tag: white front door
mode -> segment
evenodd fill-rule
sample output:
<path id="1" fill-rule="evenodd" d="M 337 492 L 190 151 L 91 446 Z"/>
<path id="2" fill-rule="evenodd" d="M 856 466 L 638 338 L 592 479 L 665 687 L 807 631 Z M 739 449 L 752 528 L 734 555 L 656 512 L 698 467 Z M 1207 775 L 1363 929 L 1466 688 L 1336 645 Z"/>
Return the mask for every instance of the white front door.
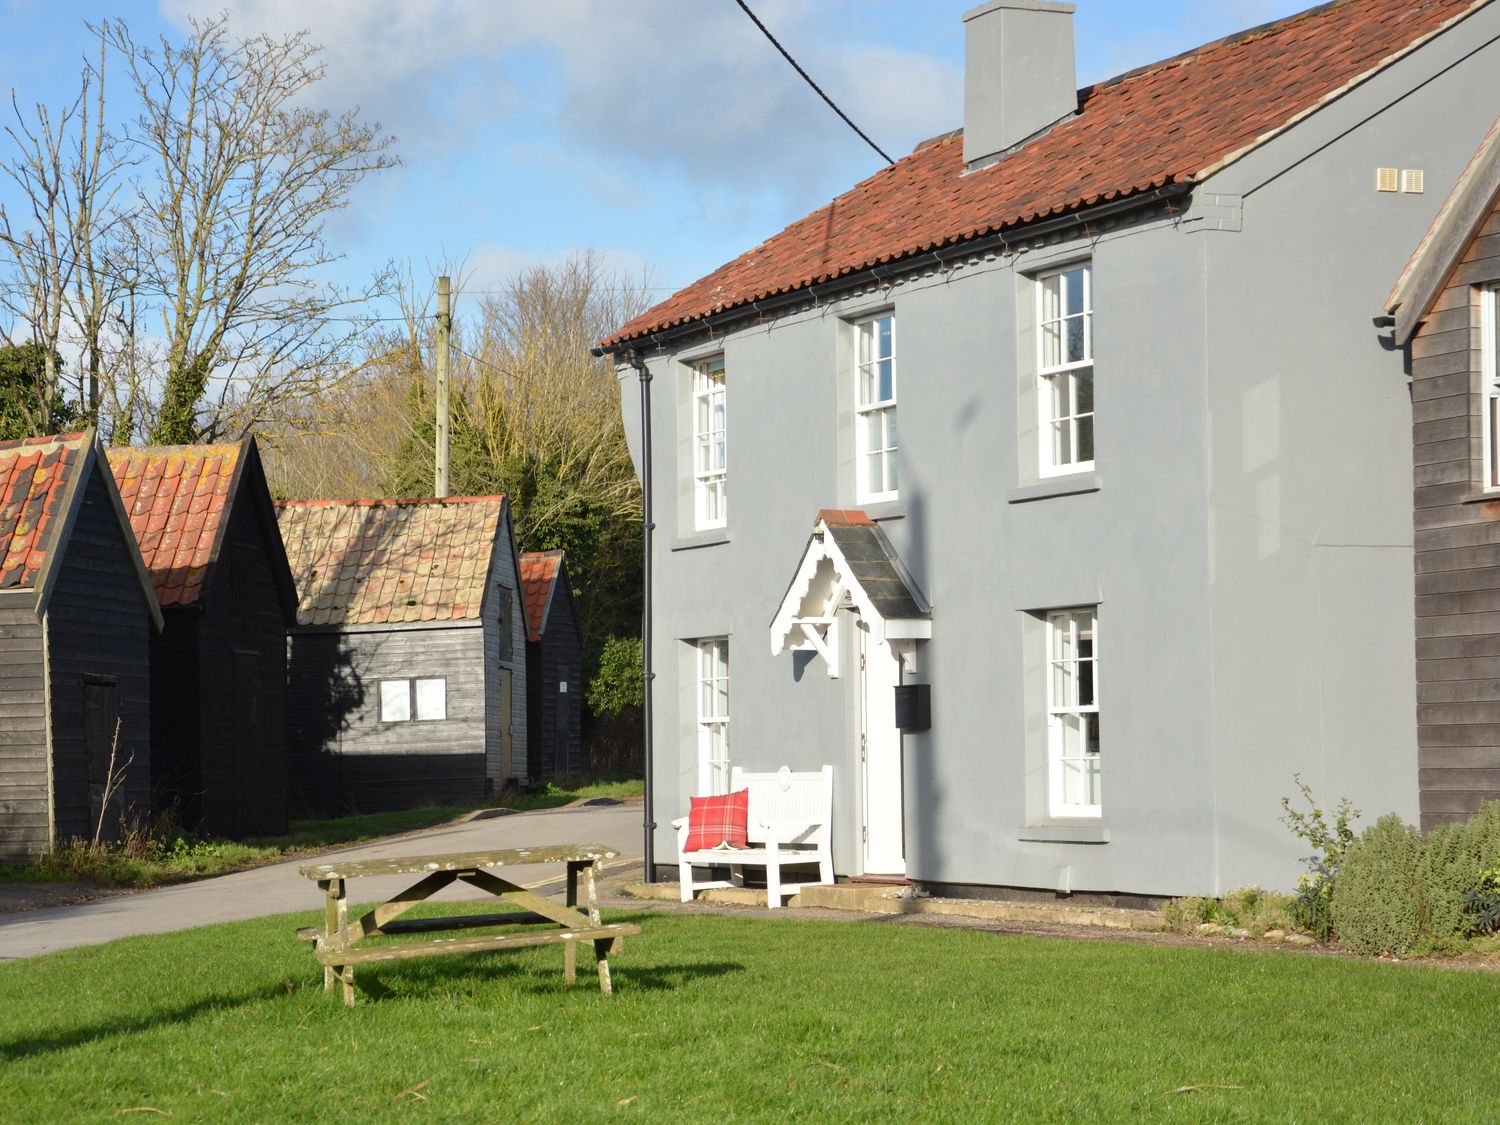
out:
<path id="1" fill-rule="evenodd" d="M 863 870 L 865 874 L 905 875 L 901 735 L 895 724 L 894 688 L 901 680 L 900 660 L 885 641 L 875 641 L 862 621 L 856 625 L 860 640 L 860 667 L 861 725 L 858 748 L 862 775 L 862 810 Z"/>

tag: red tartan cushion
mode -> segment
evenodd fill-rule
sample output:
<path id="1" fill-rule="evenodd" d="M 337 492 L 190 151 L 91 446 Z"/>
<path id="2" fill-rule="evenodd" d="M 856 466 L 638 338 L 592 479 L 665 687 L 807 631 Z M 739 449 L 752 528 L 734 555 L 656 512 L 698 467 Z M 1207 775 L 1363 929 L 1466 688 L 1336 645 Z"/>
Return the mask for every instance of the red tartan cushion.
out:
<path id="1" fill-rule="evenodd" d="M 725 795 L 691 798 L 686 851 L 710 850 L 724 844 L 739 848 L 747 847 L 748 789 L 742 789 Z"/>

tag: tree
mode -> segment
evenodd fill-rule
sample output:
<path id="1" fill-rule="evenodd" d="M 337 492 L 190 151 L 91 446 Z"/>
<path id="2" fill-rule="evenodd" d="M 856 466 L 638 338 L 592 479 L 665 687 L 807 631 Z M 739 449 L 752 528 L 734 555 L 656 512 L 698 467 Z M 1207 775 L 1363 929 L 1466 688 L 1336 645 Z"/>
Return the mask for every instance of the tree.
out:
<path id="1" fill-rule="evenodd" d="M 481 299 L 476 322 L 455 327 L 453 408 L 450 429 L 450 482 L 453 493 L 505 493 L 511 498 L 518 540 L 525 550 L 564 549 L 568 554 L 586 660 L 592 664 L 607 636 L 639 634 L 641 494 L 624 436 L 619 387 L 611 362 L 591 355 L 592 344 L 645 307 L 646 286 L 608 273 L 599 254 L 586 250 L 556 265 L 527 268 Z M 385 481 L 391 495 L 430 495 L 435 427 L 428 398 L 414 398 L 415 421 Z M 424 375 L 417 388 L 423 397 L 430 382 Z"/>
<path id="2" fill-rule="evenodd" d="M 50 365 L 39 344 L 30 342 L 25 344 L 0 347 L 0 440 L 11 440 L 45 434 L 72 424 L 74 420 L 72 408 L 62 396 L 56 383 L 48 380 L 61 375 L 63 365 L 60 357 L 53 355 Z"/>
<path id="3" fill-rule="evenodd" d="M 349 113 L 336 115 L 306 107 L 304 97 L 324 72 L 305 33 L 235 39 L 222 18 L 192 23 L 186 43 L 137 44 L 122 21 L 98 25 L 99 57 L 84 64 L 78 97 L 60 109 L 39 105 L 24 113 L 17 97 L 0 168 L 19 190 L 18 213 L 0 212 L 0 296 L 42 351 L 48 387 L 61 385 L 54 357 L 77 355 L 75 397 L 89 417 L 118 442 L 144 431 L 155 441 L 181 442 L 238 435 L 298 409 L 304 400 L 355 369 L 349 359 L 364 339 L 359 304 L 389 284 L 385 270 L 358 292 L 327 284 L 318 272 L 340 257 L 324 239 L 324 225 L 368 174 L 392 167 L 391 138 Z M 115 56 L 124 62 L 126 103 L 106 102 L 104 65 Z M 133 123 L 114 130 L 106 122 L 120 118 Z M 39 399 L 45 411 L 54 397 L 50 390 Z"/>
<path id="4" fill-rule="evenodd" d="M 305 31 L 277 39 L 263 35 L 237 41 L 230 36 L 226 17 L 191 22 L 191 34 L 180 48 L 163 39 L 156 48 L 138 45 L 122 23 L 109 25 L 109 39 L 124 59 L 140 108 L 134 140 L 153 175 L 140 181 L 132 228 L 136 243 L 148 251 L 141 260 L 143 288 L 160 294 L 166 350 L 164 378 L 151 440 L 170 444 L 243 432 L 283 404 L 306 394 L 344 367 L 358 327 L 347 322 L 349 311 L 381 286 L 356 294 L 316 281 L 316 270 L 338 259 L 323 239 L 327 216 L 347 205 L 351 191 L 366 175 L 394 166 L 390 139 L 349 112 L 337 116 L 302 105 L 299 99 L 325 72 Z"/>
<path id="5" fill-rule="evenodd" d="M 79 95 L 58 112 L 39 102 L 28 115 L 12 92 L 13 123 L 5 128 L 14 150 L 0 165 L 0 169 L 18 187 L 29 212 L 30 225 L 19 231 L 13 227 L 11 214 L 0 204 L 0 234 L 12 266 L 5 294 L 10 310 L 28 325 L 44 366 L 34 402 L 40 413 L 33 423 L 40 433 L 52 430 L 51 405 L 60 395 L 60 354 L 66 317 L 81 330 L 88 343 L 89 403 L 97 407 L 97 376 L 109 284 L 98 266 L 96 241 L 106 234 L 120 167 L 116 143 L 103 123 L 107 23 L 99 29 L 99 59 L 83 66 Z"/>

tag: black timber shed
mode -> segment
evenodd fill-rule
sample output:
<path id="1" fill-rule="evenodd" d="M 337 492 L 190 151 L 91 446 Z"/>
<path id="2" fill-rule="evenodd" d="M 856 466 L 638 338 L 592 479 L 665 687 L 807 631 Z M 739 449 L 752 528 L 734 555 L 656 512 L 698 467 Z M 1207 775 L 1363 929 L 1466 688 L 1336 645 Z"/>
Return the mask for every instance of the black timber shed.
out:
<path id="1" fill-rule="evenodd" d="M 112 837 L 124 816 L 146 812 L 149 801 L 150 743 L 149 644 L 163 619 L 103 453 L 90 431 L 0 443 L 0 857 L 23 860 L 49 851 L 70 838 Z"/>
<path id="2" fill-rule="evenodd" d="M 165 626 L 151 644 L 153 805 L 171 811 L 186 826 L 209 834 L 232 837 L 280 834 L 286 830 L 288 803 L 286 720 L 287 633 L 296 620 L 296 593 L 255 438 L 232 443 L 113 448 L 107 457 L 162 609 Z"/>

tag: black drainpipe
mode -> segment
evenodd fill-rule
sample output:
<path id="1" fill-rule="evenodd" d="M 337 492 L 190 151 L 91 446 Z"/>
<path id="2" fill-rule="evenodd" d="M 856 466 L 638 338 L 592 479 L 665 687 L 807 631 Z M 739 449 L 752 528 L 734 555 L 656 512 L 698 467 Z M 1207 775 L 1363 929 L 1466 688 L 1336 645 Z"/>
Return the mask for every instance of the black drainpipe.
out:
<path id="1" fill-rule="evenodd" d="M 654 832 L 657 826 L 654 817 L 653 768 L 653 717 L 652 694 L 654 677 L 652 651 L 653 582 L 652 577 L 653 506 L 650 384 L 653 376 L 637 350 L 628 351 L 629 364 L 637 371 L 640 389 L 641 435 L 641 470 L 643 517 L 643 595 L 642 638 L 644 806 L 644 873 L 647 884 L 656 882 L 656 867 L 654 859 Z"/>

